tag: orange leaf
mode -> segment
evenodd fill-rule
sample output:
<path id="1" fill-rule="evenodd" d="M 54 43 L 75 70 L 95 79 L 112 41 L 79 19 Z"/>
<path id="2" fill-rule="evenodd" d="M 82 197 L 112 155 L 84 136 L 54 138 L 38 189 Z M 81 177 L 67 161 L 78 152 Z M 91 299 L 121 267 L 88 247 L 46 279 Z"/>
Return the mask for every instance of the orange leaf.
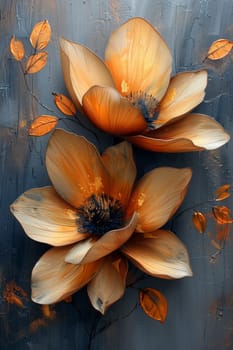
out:
<path id="1" fill-rule="evenodd" d="M 230 184 L 226 184 L 221 186 L 216 190 L 215 194 L 216 198 L 216 201 L 220 201 L 225 199 L 229 197 L 231 196 L 229 195 L 231 195 L 229 191 L 230 191 L 231 186 Z"/>
<path id="2" fill-rule="evenodd" d="M 141 290 L 139 296 L 140 300 L 140 304 L 146 314 L 150 317 L 161 322 L 161 323 L 165 322 L 168 307 L 166 298 L 165 297 L 162 293 L 152 288 L 144 288 L 146 289 Z"/>
<path id="3" fill-rule="evenodd" d="M 226 192 L 222 192 L 221 195 L 218 196 L 218 198 L 216 198 L 216 201 L 221 201 L 226 199 L 230 197 L 231 194 L 229 192 L 225 191 Z"/>
<path id="4" fill-rule="evenodd" d="M 58 118 L 53 116 L 46 115 L 42 115 L 35 118 L 35 119 L 30 126 L 29 131 L 29 135 L 34 136 L 42 136 L 48 133 L 53 129 L 54 129 L 57 124 L 58 120 Z"/>
<path id="5" fill-rule="evenodd" d="M 62 94 L 58 94 L 54 93 L 54 102 L 57 108 L 64 114 L 70 116 L 74 116 L 76 113 L 76 108 L 72 101 L 69 98 Z"/>
<path id="6" fill-rule="evenodd" d="M 24 306 L 23 302 L 22 301 L 19 297 L 20 296 L 18 296 L 14 294 L 12 294 L 10 300 L 9 298 L 9 303 L 14 304 L 20 308 L 23 308 Z"/>
<path id="7" fill-rule="evenodd" d="M 221 224 L 233 223 L 233 221 L 231 217 L 231 213 L 230 209 L 225 206 L 216 206 L 212 208 L 212 210 L 213 214 L 218 223 Z"/>
<path id="8" fill-rule="evenodd" d="M 13 304 L 21 308 L 25 307 L 24 306 L 22 299 L 26 301 L 27 301 L 27 295 L 26 293 L 21 287 L 17 286 L 15 282 L 14 281 L 10 281 L 12 282 L 7 283 L 4 289 L 2 294 L 3 298 L 3 300 L 9 303 L 9 304 Z"/>
<path id="9" fill-rule="evenodd" d="M 208 58 L 212 60 L 217 60 L 222 58 L 228 55 L 232 49 L 233 45 L 233 42 L 229 40 L 225 39 L 218 39 L 212 43 L 208 51 L 207 59 Z"/>
<path id="10" fill-rule="evenodd" d="M 36 49 L 41 50 L 48 46 L 49 41 L 50 43 L 51 35 L 51 28 L 49 22 L 46 20 L 45 20 L 35 24 L 34 28 L 33 28 L 29 38 L 32 46 Z"/>
<path id="11" fill-rule="evenodd" d="M 194 212 L 192 216 L 192 221 L 195 227 L 199 233 L 204 233 L 206 229 L 207 222 L 206 218 L 204 214 L 200 212 Z"/>
<path id="12" fill-rule="evenodd" d="M 12 36 L 10 42 L 10 51 L 13 56 L 17 61 L 21 61 L 24 58 L 25 52 L 23 44 L 20 40 L 15 39 L 14 36 Z"/>
<path id="13" fill-rule="evenodd" d="M 40 53 L 30 56 L 29 57 L 26 63 L 25 72 L 25 74 L 31 74 L 36 73 L 43 69 L 45 66 L 47 62 L 48 54 L 47 52 L 40 52 Z"/>

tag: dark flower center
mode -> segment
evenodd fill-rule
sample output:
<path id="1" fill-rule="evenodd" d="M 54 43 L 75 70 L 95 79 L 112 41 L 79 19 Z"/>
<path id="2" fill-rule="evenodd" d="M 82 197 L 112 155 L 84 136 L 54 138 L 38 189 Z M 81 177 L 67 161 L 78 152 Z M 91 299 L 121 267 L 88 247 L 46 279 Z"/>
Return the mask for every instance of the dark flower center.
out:
<path id="1" fill-rule="evenodd" d="M 107 232 L 111 230 L 117 229 L 121 228 L 124 224 L 124 211 L 121 204 L 119 200 L 116 200 L 104 194 L 97 195 L 99 196 L 94 195 L 90 196 L 85 202 L 84 205 L 77 209 L 78 218 L 77 219 L 78 228 L 79 232 L 85 233 L 89 233 L 101 236 Z"/>
<path id="2" fill-rule="evenodd" d="M 127 97 L 128 100 L 136 107 L 140 110 L 147 124 L 149 129 L 153 129 L 155 128 L 153 124 L 153 123 L 157 118 L 156 107 L 157 109 L 158 103 L 158 102 L 155 97 L 142 91 L 137 91 L 139 92 L 130 93 Z"/>

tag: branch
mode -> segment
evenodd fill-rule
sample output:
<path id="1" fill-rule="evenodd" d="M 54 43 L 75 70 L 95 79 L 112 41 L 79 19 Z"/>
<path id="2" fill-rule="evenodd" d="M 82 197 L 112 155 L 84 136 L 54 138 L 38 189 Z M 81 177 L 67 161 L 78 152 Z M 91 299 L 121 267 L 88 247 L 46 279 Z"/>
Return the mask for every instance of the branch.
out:
<path id="1" fill-rule="evenodd" d="M 126 314 L 111 321 L 106 322 L 102 327 L 97 330 L 98 324 L 102 319 L 102 315 L 101 314 L 97 315 L 97 316 L 92 326 L 92 328 L 90 334 L 88 348 L 87 350 L 91 350 L 92 344 L 93 341 L 96 336 L 102 333 L 111 326 L 115 323 L 122 320 L 127 318 L 129 316 L 135 311 L 139 304 L 137 302 L 130 311 Z"/>
<path id="2" fill-rule="evenodd" d="M 24 72 L 23 66 L 21 62 L 20 61 L 20 66 L 23 77 L 23 78 L 25 85 L 26 89 L 28 92 L 39 105 L 45 109 L 50 112 L 55 113 L 54 111 L 42 103 L 40 99 L 32 92 L 28 84 L 28 82 L 26 78 L 26 74 Z"/>

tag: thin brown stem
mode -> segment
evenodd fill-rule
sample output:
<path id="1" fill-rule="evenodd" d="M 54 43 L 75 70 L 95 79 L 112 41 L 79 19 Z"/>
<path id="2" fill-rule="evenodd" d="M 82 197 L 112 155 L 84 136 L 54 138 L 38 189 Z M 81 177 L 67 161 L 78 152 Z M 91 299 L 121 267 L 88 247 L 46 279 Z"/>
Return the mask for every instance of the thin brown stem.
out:
<path id="1" fill-rule="evenodd" d="M 27 79 L 27 73 L 24 72 L 24 68 L 23 67 L 22 62 L 20 62 L 20 66 L 22 73 L 26 89 L 28 92 L 39 105 L 45 109 L 50 112 L 55 113 L 54 111 L 47 106 L 43 104 L 39 98 L 32 92 L 29 86 Z"/>

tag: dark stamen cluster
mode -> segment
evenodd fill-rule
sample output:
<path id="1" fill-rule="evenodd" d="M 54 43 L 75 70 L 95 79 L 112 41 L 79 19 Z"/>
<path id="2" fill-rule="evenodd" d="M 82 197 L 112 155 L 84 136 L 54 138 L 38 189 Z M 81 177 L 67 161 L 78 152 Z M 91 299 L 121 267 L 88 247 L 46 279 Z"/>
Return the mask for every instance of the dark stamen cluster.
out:
<path id="1" fill-rule="evenodd" d="M 77 209 L 77 213 L 78 217 L 77 220 L 78 228 L 79 232 L 85 233 L 89 233 L 101 236 L 105 233 L 111 230 L 121 228 L 124 224 L 124 211 L 119 200 L 115 200 L 112 198 L 104 194 L 97 195 L 93 195 L 86 200 L 83 206 Z"/>
<path id="2" fill-rule="evenodd" d="M 156 109 L 158 102 L 155 97 L 151 95 L 141 91 L 137 91 L 139 92 L 130 93 L 127 97 L 128 100 L 136 107 L 140 110 L 147 124 L 149 129 L 154 129 L 153 123 L 156 119 L 157 118 Z"/>

